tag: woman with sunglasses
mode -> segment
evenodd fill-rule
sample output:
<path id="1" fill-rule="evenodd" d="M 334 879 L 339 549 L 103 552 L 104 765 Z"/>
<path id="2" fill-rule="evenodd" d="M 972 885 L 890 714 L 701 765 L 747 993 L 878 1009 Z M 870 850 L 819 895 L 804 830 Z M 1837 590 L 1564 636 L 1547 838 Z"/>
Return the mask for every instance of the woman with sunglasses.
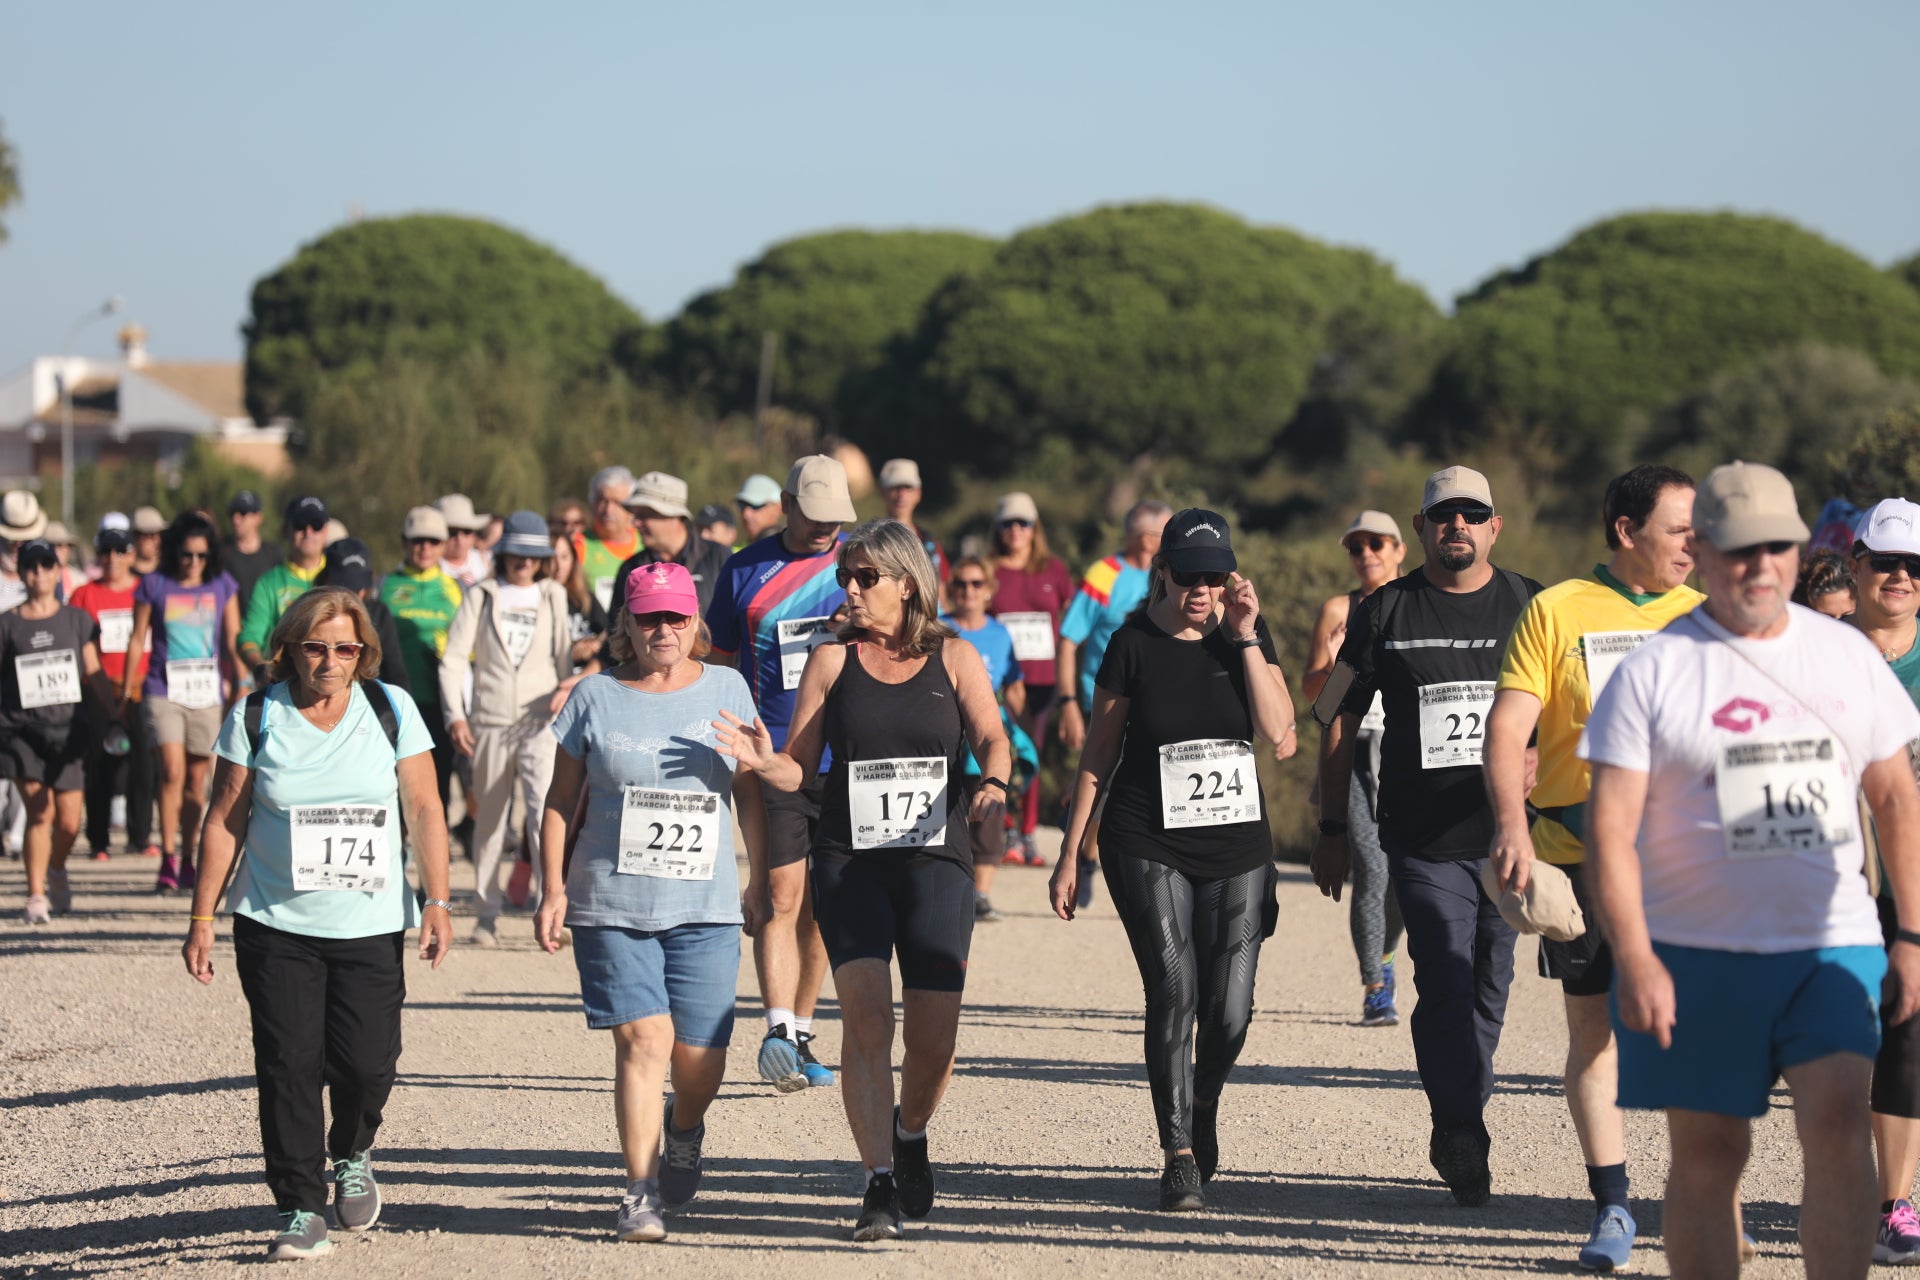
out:
<path id="1" fill-rule="evenodd" d="M 22 846 L 29 892 L 23 918 L 28 925 L 49 923 L 50 913 L 66 913 L 72 905 L 66 863 L 82 822 L 86 736 L 79 713 L 84 681 L 93 682 L 99 703 L 110 703 L 112 694 L 102 675 L 97 649 L 98 627 L 90 615 L 59 600 L 64 577 L 54 544 L 37 538 L 18 547 L 15 561 L 27 593 L 27 601 L 0 615 L 0 709 L 9 731 L 0 737 L 0 776 L 11 780 L 20 792 L 28 818 Z"/>
<path id="2" fill-rule="evenodd" d="M 1035 502 L 1028 494 L 1017 492 L 1002 496 L 995 509 L 993 566 L 997 584 L 988 610 L 1011 632 L 1027 695 L 1022 726 L 1035 743 L 1044 744 L 1054 710 L 1057 681 L 1056 660 L 1060 622 L 1075 593 L 1075 582 L 1065 563 L 1050 550 Z M 1035 845 L 1040 809 L 1039 779 L 1037 770 L 1020 797 L 1018 846 L 1010 844 L 1005 861 L 1043 867 L 1046 861 Z"/>
<path id="3" fill-rule="evenodd" d="M 477 922 L 470 941 L 485 948 L 498 944 L 497 919 L 504 905 L 499 870 L 506 844 L 513 791 L 519 787 L 531 828 L 525 833 L 536 867 L 540 865 L 539 830 L 533 823 L 551 783 L 556 742 L 549 730 L 572 672 L 569 610 L 564 589 L 547 574 L 554 552 L 546 523 L 536 512 L 524 510 L 509 515 L 494 558 L 495 572 L 467 591 L 450 627 L 439 674 L 440 696 L 454 750 L 472 759 Z"/>
<path id="4" fill-rule="evenodd" d="M 195 980 L 213 982 L 214 916 L 228 880 L 236 970 L 250 1009 L 265 1173 L 281 1222 L 267 1249 L 269 1261 L 312 1258 L 330 1250 L 324 1214 L 331 1184 L 337 1226 L 364 1232 L 382 1210 L 369 1155 L 396 1077 L 405 986 L 403 955 L 406 929 L 421 926 L 419 957 L 439 967 L 451 944 L 447 830 L 435 788 L 430 736 L 409 694 L 375 679 L 382 655 L 370 618 L 356 592 L 320 585 L 294 601 L 270 638 L 272 684 L 237 704 L 225 720 L 183 960 Z M 422 905 L 406 878 L 402 818 L 426 901 Z"/>
<path id="5" fill-rule="evenodd" d="M 114 795 L 124 794 L 127 849 L 158 858 L 159 847 L 151 842 L 156 764 L 138 703 L 122 702 L 117 695 L 126 680 L 129 661 L 135 668 L 131 683 L 137 688 L 144 679 L 148 655 L 145 651 L 128 652 L 139 580 L 133 572 L 133 542 L 128 531 L 108 527 L 97 532 L 94 544 L 101 572 L 98 578 L 81 586 L 69 601 L 89 614 L 99 628 L 100 660 L 115 693 L 114 709 L 103 718 L 101 731 L 90 745 L 85 778 L 85 829 L 95 860 L 109 858 Z"/>
<path id="6" fill-rule="evenodd" d="M 1023 763 L 1029 774 L 1037 770 L 1037 752 L 1014 722 L 1026 707 L 1026 688 L 1014 653 L 1011 633 L 985 610 L 997 584 L 992 569 L 983 557 L 966 555 L 954 563 L 947 585 L 951 608 L 943 620 L 979 652 L 1002 708 L 1002 723 L 1013 745 L 1016 774 Z M 1006 850 L 1005 822 L 989 826 L 971 824 L 976 921 L 986 923 L 1002 919 L 991 903 L 990 892 L 996 868 Z M 978 765 L 969 758 L 970 785 L 978 785 Z"/>
<path id="7" fill-rule="evenodd" d="M 624 584 L 624 607 L 608 639 L 616 666 L 581 681 L 552 726 L 558 749 L 541 819 L 544 895 L 536 919 L 536 938 L 552 954 L 570 929 L 588 1027 L 612 1032 L 615 1050 L 615 1110 L 628 1183 L 615 1230 L 621 1241 L 659 1241 L 667 1236 L 662 1210 L 687 1204 L 699 1189 L 705 1116 L 722 1082 L 733 1028 L 741 933 L 756 934 L 772 912 L 766 857 L 766 816 L 759 777 L 720 751 L 712 724 L 724 712 L 751 721 L 755 705 L 744 678 L 730 667 L 704 661 L 712 647 L 687 567 L 665 562 L 634 568 Z M 750 870 L 742 895 L 732 834 L 737 816 Z M 671 1079 L 671 1097 L 662 1105 L 662 1089 Z"/>
<path id="8" fill-rule="evenodd" d="M 1159 1186 L 1163 1211 L 1204 1209 L 1203 1185 L 1218 1163 L 1217 1119 L 1221 1092 L 1246 1036 L 1271 875 L 1272 847 L 1254 755 L 1255 736 L 1291 754 L 1294 709 L 1253 586 L 1239 575 L 1226 518 L 1205 509 L 1187 509 L 1167 521 L 1147 603 L 1111 638 L 1098 675 L 1094 708 L 1077 774 L 1065 847 L 1076 849 L 1103 794 L 1101 867 L 1143 979 L 1147 1070 L 1165 1165 Z M 1075 917 L 1079 861 L 1062 857 L 1050 884 L 1053 909 L 1065 921 Z"/>
<path id="9" fill-rule="evenodd" d="M 1392 891 L 1374 817 L 1383 712 L 1377 695 L 1369 714 L 1361 721 L 1349 798 L 1349 836 L 1354 854 L 1351 872 L 1350 933 L 1363 984 L 1362 1027 L 1397 1025 L 1393 960 L 1403 929 L 1396 895 Z M 1406 552 L 1396 520 L 1384 511 L 1366 510 L 1354 519 L 1340 539 L 1360 583 L 1356 589 L 1326 600 L 1318 614 L 1310 644 L 1310 666 L 1302 677 L 1302 697 L 1312 703 L 1332 673 L 1353 611 L 1378 588 L 1398 577 Z"/>
<path id="10" fill-rule="evenodd" d="M 161 864 L 154 888 L 162 894 L 192 887 L 196 879 L 192 858 L 225 699 L 231 694 L 237 675 L 230 658 L 240 626 L 237 583 L 221 570 L 216 529 L 194 513 L 182 513 L 163 533 L 159 571 L 143 576 L 135 592 L 129 652 L 139 652 L 151 636 L 150 658 L 143 681 L 135 664 L 124 669 L 121 685 L 122 700 L 140 702 L 147 735 L 158 755 Z"/>
<path id="11" fill-rule="evenodd" d="M 925 1217 L 936 1192 L 925 1132 L 949 1082 L 974 918 L 970 824 L 1001 821 L 1010 749 L 984 662 L 938 618 L 938 582 L 919 536 L 898 521 L 875 520 L 857 527 L 841 545 L 837 578 L 847 593 L 848 620 L 834 642 L 815 648 L 803 669 L 787 744 L 777 753 L 764 724 L 728 714 L 717 725 L 720 746 L 780 791 L 796 792 L 832 752 L 811 868 L 814 909 L 834 973 L 844 1026 L 842 1100 L 869 1180 L 852 1239 L 869 1242 L 902 1235 L 901 1216 Z M 898 1107 L 894 1105 L 892 1058 L 895 1025 L 891 960 L 899 955 L 905 1050 Z M 969 747 L 986 774 L 970 796 L 959 782 Z"/>

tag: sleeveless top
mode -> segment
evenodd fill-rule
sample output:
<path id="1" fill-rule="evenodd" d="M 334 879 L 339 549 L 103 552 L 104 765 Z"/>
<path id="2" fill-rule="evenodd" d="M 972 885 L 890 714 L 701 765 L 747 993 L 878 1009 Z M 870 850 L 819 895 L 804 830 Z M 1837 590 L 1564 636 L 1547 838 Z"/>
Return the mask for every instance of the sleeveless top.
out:
<path id="1" fill-rule="evenodd" d="M 927 657 L 920 671 L 901 684 L 887 684 L 872 676 L 860 662 L 859 641 L 848 645 L 843 669 L 825 698 L 824 727 L 832 762 L 825 784 L 820 821 L 813 848 L 816 854 L 900 859 L 924 855 L 950 860 L 972 868 L 964 767 L 968 749 L 958 698 L 939 648 Z M 943 807 L 946 817 L 944 834 L 923 844 L 893 844 L 889 847 L 855 848 L 851 787 L 856 775 L 871 775 L 877 762 L 933 759 L 945 761 L 944 806 L 937 794 L 925 797 L 933 808 Z M 862 781 L 864 793 L 892 792 L 888 799 L 929 790 L 924 781 L 917 788 L 901 781 L 895 789 Z"/>

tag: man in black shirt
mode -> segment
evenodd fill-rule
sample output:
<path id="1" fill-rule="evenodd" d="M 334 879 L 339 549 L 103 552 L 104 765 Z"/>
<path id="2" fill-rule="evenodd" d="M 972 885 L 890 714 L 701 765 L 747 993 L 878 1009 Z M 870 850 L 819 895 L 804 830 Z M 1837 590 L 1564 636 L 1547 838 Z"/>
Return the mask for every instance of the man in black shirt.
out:
<path id="1" fill-rule="evenodd" d="M 268 568 L 286 561 L 285 549 L 279 542 L 262 538 L 263 504 L 258 494 L 250 490 L 241 490 L 234 495 L 229 504 L 229 518 L 233 533 L 221 540 L 221 562 L 223 569 L 234 578 L 239 587 L 238 602 L 243 618 L 255 584 Z"/>
<path id="2" fill-rule="evenodd" d="M 1494 825 L 1480 770 L 1485 723 L 1511 627 L 1541 584 L 1489 563 L 1501 525 L 1484 475 L 1463 466 L 1431 474 L 1413 524 L 1427 557 L 1421 569 L 1377 590 L 1355 611 L 1338 659 L 1353 678 L 1323 739 L 1320 787 L 1323 815 L 1312 867 L 1319 887 L 1337 899 L 1350 862 L 1346 816 L 1354 737 L 1377 689 L 1385 712 L 1378 806 L 1380 837 L 1403 916 L 1419 999 L 1411 1021 L 1416 1060 L 1434 1120 L 1429 1157 L 1461 1205 L 1483 1205 L 1491 1192 L 1484 1111 L 1511 978 L 1516 936 L 1480 884 Z"/>

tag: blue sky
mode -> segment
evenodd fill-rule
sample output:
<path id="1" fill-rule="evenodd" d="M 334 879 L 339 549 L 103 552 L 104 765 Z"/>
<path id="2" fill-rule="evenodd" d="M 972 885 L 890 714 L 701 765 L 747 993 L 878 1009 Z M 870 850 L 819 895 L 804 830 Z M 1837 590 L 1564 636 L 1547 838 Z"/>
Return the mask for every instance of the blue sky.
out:
<path id="1" fill-rule="evenodd" d="M 123 294 L 158 358 L 237 358 L 250 284 L 352 212 L 455 211 L 500 220 L 561 249 L 657 321 L 777 240 L 830 226 L 955 227 L 1000 234 L 1101 203 L 1142 198 L 1192 199 L 1378 253 L 1442 302 L 1607 214 L 1638 208 L 1730 208 L 1786 215 L 1883 264 L 1920 249 L 1920 163 L 1911 53 L 1920 43 L 1920 7 L 1907 0 L 1813 3 L 1220 4 L 915 2 L 884 4 L 193 4 L 10 5 L 0 19 L 0 120 L 20 156 L 25 194 L 0 253 L 0 376 L 57 347 L 72 322 L 106 295 Z M 77 348 L 107 354 L 114 324 L 97 324 Z"/>

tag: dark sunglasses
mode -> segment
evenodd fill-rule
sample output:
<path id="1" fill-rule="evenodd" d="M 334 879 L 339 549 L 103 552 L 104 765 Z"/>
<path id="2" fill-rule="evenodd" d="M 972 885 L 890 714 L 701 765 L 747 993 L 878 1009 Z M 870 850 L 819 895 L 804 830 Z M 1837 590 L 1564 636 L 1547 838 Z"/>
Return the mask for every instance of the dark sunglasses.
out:
<path id="1" fill-rule="evenodd" d="M 853 570 L 843 567 L 836 570 L 836 578 L 839 586 L 844 589 L 853 581 L 857 581 L 862 590 L 872 590 L 885 575 L 878 569 L 869 566 Z"/>
<path id="2" fill-rule="evenodd" d="M 1191 588 L 1197 585 L 1204 585 L 1210 588 L 1217 588 L 1225 585 L 1230 575 L 1224 572 L 1183 573 L 1169 569 L 1169 574 L 1174 585 L 1183 588 Z"/>
<path id="3" fill-rule="evenodd" d="M 360 642 L 341 642 L 330 645 L 326 642 L 312 639 L 301 642 L 300 647 L 305 655 L 317 661 L 325 659 L 330 651 L 338 658 L 347 661 L 356 660 L 366 646 Z"/>
<path id="4" fill-rule="evenodd" d="M 179 554 L 180 560 L 189 560 L 205 562 L 210 560 L 210 553 L 206 551 L 183 550 Z"/>
<path id="5" fill-rule="evenodd" d="M 1023 518 L 1012 518 L 999 521 L 999 527 L 1004 528 L 1012 527 L 1027 528 L 1033 527 L 1033 522 Z"/>
<path id="6" fill-rule="evenodd" d="M 1783 555 L 1797 547 L 1798 543 L 1788 540 L 1781 540 L 1753 544 L 1725 550 L 1723 554 L 1731 558 L 1741 559 L 1750 558 L 1763 552 L 1776 556 Z"/>
<path id="7" fill-rule="evenodd" d="M 294 532 L 316 532 L 325 531 L 326 521 L 318 521 L 304 520 L 291 526 Z"/>
<path id="8" fill-rule="evenodd" d="M 1355 539 L 1347 543 L 1346 548 L 1350 556 L 1357 556 L 1364 550 L 1379 553 L 1385 548 L 1386 541 L 1382 536 L 1374 535 L 1363 539 Z"/>
<path id="9" fill-rule="evenodd" d="M 950 587 L 955 590 L 987 589 L 988 583 L 984 578 L 972 579 L 956 578 L 950 579 Z"/>
<path id="10" fill-rule="evenodd" d="M 429 537 L 415 537 L 408 539 L 409 545 L 427 545 L 438 546 L 444 544 L 444 539 Z"/>
<path id="11" fill-rule="evenodd" d="M 1488 522 L 1495 513 L 1491 507 L 1478 504 L 1468 504 L 1456 506 L 1441 505 L 1430 509 L 1423 513 L 1427 520 L 1443 526 L 1450 524 L 1457 515 L 1469 525 L 1482 525 Z"/>
<path id="12" fill-rule="evenodd" d="M 1873 572 L 1880 574 L 1891 574 L 1904 566 L 1908 576 L 1920 582 L 1920 556 L 1889 553 L 1868 553 L 1868 562 Z"/>
<path id="13" fill-rule="evenodd" d="M 656 630 L 664 627 L 676 630 L 684 630 L 692 620 L 691 615 L 668 611 L 655 611 L 633 615 L 636 625 L 643 629 Z"/>

